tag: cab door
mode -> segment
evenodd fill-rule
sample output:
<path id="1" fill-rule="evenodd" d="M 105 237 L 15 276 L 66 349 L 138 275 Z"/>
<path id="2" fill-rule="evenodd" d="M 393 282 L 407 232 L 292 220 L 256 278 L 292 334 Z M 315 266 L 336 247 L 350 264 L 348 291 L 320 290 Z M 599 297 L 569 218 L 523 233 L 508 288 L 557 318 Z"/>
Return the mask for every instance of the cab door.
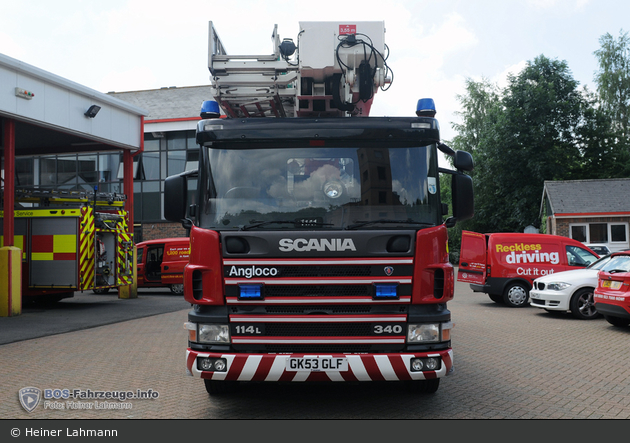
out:
<path id="1" fill-rule="evenodd" d="M 145 284 L 145 264 L 144 260 L 145 256 L 145 252 L 146 246 L 141 246 L 137 248 L 137 286 L 141 286 Z"/>
<path id="2" fill-rule="evenodd" d="M 164 251 L 164 258 L 162 262 L 162 271 L 161 278 L 164 285 L 182 284 L 184 268 L 189 261 L 190 249 L 190 244 L 187 242 L 176 242 L 165 245 Z"/>
<path id="3" fill-rule="evenodd" d="M 462 235 L 459 266 L 457 280 L 461 282 L 480 284 L 484 284 L 486 279 L 487 265 L 487 235 L 468 231 L 462 231 Z"/>
<path id="4" fill-rule="evenodd" d="M 164 244 L 158 244 L 156 245 L 151 245 L 147 246 L 147 250 L 145 252 L 146 257 L 145 261 L 144 275 L 145 283 L 161 283 L 162 267 L 164 248 Z"/>

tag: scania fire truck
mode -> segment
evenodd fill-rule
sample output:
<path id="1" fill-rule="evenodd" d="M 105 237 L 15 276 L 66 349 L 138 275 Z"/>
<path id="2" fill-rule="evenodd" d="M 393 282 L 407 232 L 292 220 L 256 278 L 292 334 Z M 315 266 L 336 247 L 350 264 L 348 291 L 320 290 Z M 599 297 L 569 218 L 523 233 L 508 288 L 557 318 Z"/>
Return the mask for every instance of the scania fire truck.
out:
<path id="1" fill-rule="evenodd" d="M 274 53 L 267 56 L 228 56 L 210 21 L 209 65 L 215 101 L 204 102 L 196 136 L 199 147 L 199 168 L 165 180 L 165 216 L 190 230 L 191 257 L 184 271 L 184 298 L 193 305 L 185 326 L 189 333 L 186 365 L 188 374 L 203 379 L 210 395 L 227 391 L 240 382 L 405 381 L 422 392 L 436 392 L 441 378 L 452 372 L 451 315 L 446 303 L 453 298 L 454 273 L 448 257 L 447 228 L 473 215 L 472 180 L 465 172 L 473 169 L 472 157 L 464 151 L 454 151 L 441 142 L 432 99 L 420 99 L 415 117 L 367 117 L 376 91 L 391 86 L 382 22 L 301 22 L 297 45 L 272 33 Z M 453 216 L 440 198 L 440 173 L 451 175 Z M 438 167 L 439 150 L 453 157 L 454 170 Z"/>

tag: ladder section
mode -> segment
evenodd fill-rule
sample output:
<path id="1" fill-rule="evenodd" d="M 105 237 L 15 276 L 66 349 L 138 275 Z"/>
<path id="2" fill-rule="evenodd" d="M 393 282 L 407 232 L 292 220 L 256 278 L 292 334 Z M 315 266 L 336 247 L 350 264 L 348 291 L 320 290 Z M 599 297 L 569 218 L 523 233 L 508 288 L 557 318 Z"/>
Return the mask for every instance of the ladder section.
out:
<path id="1" fill-rule="evenodd" d="M 280 55 L 280 41 L 275 24 L 272 36 L 274 53 L 267 55 L 228 55 L 211 21 L 209 25 L 209 68 L 211 75 L 214 96 L 228 117 L 293 117 L 295 114 L 297 70 L 297 66 L 293 66 Z"/>
<path id="2" fill-rule="evenodd" d="M 275 24 L 272 35 L 272 53 L 265 55 L 229 55 L 210 20 L 208 66 L 210 71 L 214 98 L 228 117 L 236 118 L 251 117 L 327 117 L 368 116 L 376 92 L 392 82 L 386 60 L 388 54 L 384 40 L 385 29 L 383 22 L 355 22 L 351 24 L 335 22 L 301 22 L 296 46 L 290 38 L 281 41 Z"/>

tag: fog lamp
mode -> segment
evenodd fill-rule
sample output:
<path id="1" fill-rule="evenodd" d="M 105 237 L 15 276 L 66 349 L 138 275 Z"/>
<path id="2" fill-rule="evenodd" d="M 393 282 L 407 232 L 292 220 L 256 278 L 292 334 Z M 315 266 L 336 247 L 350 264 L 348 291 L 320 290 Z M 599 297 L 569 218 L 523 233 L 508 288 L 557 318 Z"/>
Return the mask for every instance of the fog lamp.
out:
<path id="1" fill-rule="evenodd" d="M 424 366 L 422 359 L 418 358 L 415 358 L 411 360 L 411 370 L 417 372 L 422 371 L 422 370 Z"/>
<path id="2" fill-rule="evenodd" d="M 204 371 L 225 372 L 227 367 L 227 363 L 225 359 L 221 358 L 214 358 L 206 357 L 204 358 L 199 358 L 197 365 L 198 369 Z"/>
<path id="3" fill-rule="evenodd" d="M 425 359 L 425 366 L 426 370 L 435 370 L 438 368 L 439 364 L 439 359 L 434 357 L 429 358 Z"/>
<path id="4" fill-rule="evenodd" d="M 213 362 L 212 359 L 208 358 L 200 358 L 199 363 L 199 368 L 202 370 L 207 371 L 211 370 L 213 366 Z"/>
<path id="5" fill-rule="evenodd" d="M 227 364 L 226 366 L 226 361 L 223 359 L 216 359 L 214 363 L 214 370 L 217 371 L 221 372 L 225 371 Z"/>

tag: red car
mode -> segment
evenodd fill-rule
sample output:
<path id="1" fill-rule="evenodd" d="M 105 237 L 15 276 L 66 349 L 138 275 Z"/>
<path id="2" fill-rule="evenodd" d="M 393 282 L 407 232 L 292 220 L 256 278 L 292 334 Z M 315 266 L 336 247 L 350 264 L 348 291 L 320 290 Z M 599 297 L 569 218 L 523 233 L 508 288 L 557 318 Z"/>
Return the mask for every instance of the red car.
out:
<path id="1" fill-rule="evenodd" d="M 626 251 L 613 254 L 606 271 L 600 271 L 598 278 L 598 285 L 594 292 L 594 299 L 596 311 L 602 314 L 609 323 L 616 326 L 628 326 L 630 323 L 630 252 Z"/>

